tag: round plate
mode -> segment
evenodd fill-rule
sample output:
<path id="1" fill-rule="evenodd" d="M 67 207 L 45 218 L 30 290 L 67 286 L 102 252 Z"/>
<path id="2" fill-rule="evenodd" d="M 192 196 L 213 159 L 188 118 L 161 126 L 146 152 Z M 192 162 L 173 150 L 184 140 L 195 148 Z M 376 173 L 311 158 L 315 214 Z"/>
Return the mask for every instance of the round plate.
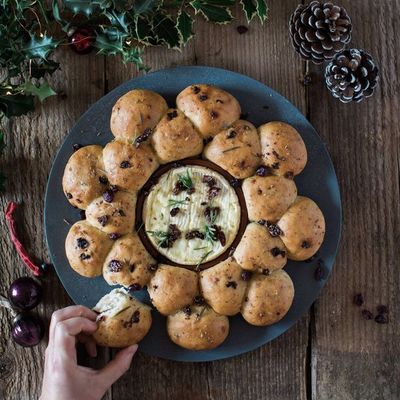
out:
<path id="1" fill-rule="evenodd" d="M 113 139 L 109 126 L 111 111 L 116 100 L 125 93 L 135 88 L 141 88 L 153 90 L 165 97 L 170 106 L 174 106 L 176 96 L 183 88 L 196 83 L 204 83 L 218 86 L 226 90 L 236 97 L 240 103 L 244 114 L 248 113 L 247 119 L 257 126 L 269 121 L 277 120 L 289 123 L 299 131 L 306 145 L 308 153 L 308 163 L 303 172 L 295 178 L 299 194 L 310 197 L 319 205 L 326 219 L 326 236 L 317 258 L 311 263 L 289 261 L 285 269 L 292 278 L 295 288 L 294 302 L 288 313 L 280 322 L 268 327 L 251 326 L 239 315 L 230 318 L 230 332 L 226 341 L 217 349 L 206 351 L 190 351 L 179 347 L 170 341 L 166 332 L 166 319 L 154 310 L 152 327 L 149 333 L 140 344 L 141 351 L 157 357 L 181 361 L 210 361 L 230 357 L 250 351 L 272 340 L 283 333 L 296 323 L 308 310 L 317 297 L 332 268 L 340 238 L 342 213 L 339 188 L 333 165 L 324 144 L 310 123 L 289 101 L 276 92 L 257 81 L 243 75 L 217 68 L 192 66 L 169 69 L 151 73 L 124 83 L 99 100 L 83 115 L 72 129 L 57 154 L 49 177 L 45 200 L 45 229 L 50 255 L 61 282 L 75 303 L 93 307 L 100 298 L 112 289 L 102 278 L 86 278 L 75 273 L 69 265 L 65 253 L 64 242 L 70 227 L 65 221 L 72 224 L 79 219 L 79 212 L 70 205 L 64 195 L 61 184 L 64 168 L 73 151 L 73 144 L 78 143 L 82 145 L 97 144 L 104 145 Z M 324 280 L 318 281 L 313 277 L 319 258 L 323 261 Z M 149 302 L 146 291 L 136 292 L 139 299 Z"/>

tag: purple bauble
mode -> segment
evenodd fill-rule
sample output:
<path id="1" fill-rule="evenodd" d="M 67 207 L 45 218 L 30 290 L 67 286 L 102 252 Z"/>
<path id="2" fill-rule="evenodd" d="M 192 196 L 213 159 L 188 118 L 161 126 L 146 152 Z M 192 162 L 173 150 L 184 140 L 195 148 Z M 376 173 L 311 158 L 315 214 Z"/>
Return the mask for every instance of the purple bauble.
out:
<path id="1" fill-rule="evenodd" d="M 20 345 L 24 347 L 31 347 L 37 345 L 44 336 L 44 330 L 42 322 L 36 317 L 31 315 L 27 315 L 19 314 L 14 320 L 12 328 L 12 337 L 15 342 Z"/>
<path id="2" fill-rule="evenodd" d="M 28 277 L 22 277 L 15 280 L 11 285 L 8 292 L 8 297 L 13 306 L 17 308 L 25 311 L 30 310 L 38 305 L 41 300 L 42 296 L 42 288 L 40 284 L 32 278 Z"/>

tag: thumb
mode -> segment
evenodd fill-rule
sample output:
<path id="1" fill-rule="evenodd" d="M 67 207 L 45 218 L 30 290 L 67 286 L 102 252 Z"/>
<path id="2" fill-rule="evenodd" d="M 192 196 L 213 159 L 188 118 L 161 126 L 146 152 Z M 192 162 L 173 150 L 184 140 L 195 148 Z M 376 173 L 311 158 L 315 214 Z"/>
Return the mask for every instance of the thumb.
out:
<path id="1" fill-rule="evenodd" d="M 108 388 L 125 373 L 129 369 L 132 359 L 138 348 L 137 343 L 124 349 L 118 352 L 114 359 L 107 364 L 100 372 L 102 383 L 106 384 Z"/>

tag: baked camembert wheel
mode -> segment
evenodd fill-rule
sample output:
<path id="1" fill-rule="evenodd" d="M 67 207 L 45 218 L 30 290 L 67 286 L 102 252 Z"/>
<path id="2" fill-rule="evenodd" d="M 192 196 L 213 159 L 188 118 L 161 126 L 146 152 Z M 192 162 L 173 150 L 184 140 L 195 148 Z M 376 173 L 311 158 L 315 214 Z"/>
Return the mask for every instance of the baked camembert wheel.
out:
<path id="1" fill-rule="evenodd" d="M 136 300 L 132 292 L 147 288 L 153 306 L 167 318 L 167 331 L 173 343 L 191 350 L 213 349 L 223 343 L 229 333 L 229 316 L 240 314 L 250 324 L 257 326 L 271 325 L 281 320 L 291 307 L 294 296 L 294 285 L 289 275 L 283 270 L 288 260 L 302 261 L 312 257 L 322 245 L 325 233 L 325 219 L 317 204 L 310 199 L 299 195 L 293 178 L 303 170 L 307 162 L 307 150 L 299 132 L 293 127 L 283 122 L 272 121 L 257 127 L 240 118 L 240 103 L 229 93 L 215 86 L 196 84 L 188 87 L 178 94 L 175 108 L 169 108 L 162 96 L 149 90 L 135 89 L 122 96 L 113 107 L 110 126 L 115 139 L 104 147 L 93 145 L 81 148 L 72 155 L 66 165 L 62 184 L 65 195 L 71 205 L 86 211 L 87 220 L 75 222 L 66 238 L 66 254 L 71 266 L 78 274 L 90 278 L 102 274 L 108 285 L 122 285 L 101 298 L 94 309 L 99 313 L 98 330 L 93 336 L 99 344 L 112 347 L 123 347 L 140 341 L 151 328 L 151 307 Z"/>

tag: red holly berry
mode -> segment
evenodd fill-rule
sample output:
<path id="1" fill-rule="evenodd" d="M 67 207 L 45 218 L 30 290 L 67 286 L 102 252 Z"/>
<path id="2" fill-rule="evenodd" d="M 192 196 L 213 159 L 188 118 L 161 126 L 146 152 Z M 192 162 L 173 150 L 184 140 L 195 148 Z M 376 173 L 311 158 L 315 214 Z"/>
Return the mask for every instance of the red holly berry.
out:
<path id="1" fill-rule="evenodd" d="M 95 40 L 95 34 L 93 30 L 89 28 L 78 28 L 72 35 L 70 39 L 70 43 L 71 47 L 76 53 L 81 55 L 90 53 L 93 48 L 93 44 Z"/>

